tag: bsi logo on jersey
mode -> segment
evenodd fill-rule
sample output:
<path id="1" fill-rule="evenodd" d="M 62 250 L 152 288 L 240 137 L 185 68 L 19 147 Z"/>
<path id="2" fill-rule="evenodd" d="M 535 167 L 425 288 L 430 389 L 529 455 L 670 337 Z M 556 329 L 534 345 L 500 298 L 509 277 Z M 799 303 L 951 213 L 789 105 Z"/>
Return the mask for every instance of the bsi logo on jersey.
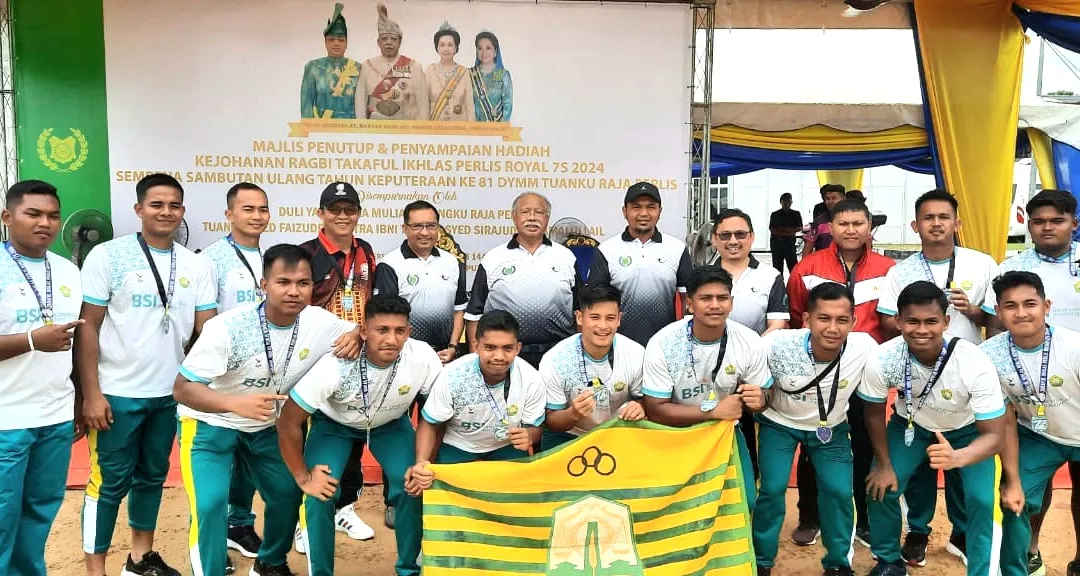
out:
<path id="1" fill-rule="evenodd" d="M 241 385 L 251 388 L 260 388 L 258 389 L 269 387 L 271 383 L 271 377 L 266 377 L 264 378 L 245 378 Z"/>

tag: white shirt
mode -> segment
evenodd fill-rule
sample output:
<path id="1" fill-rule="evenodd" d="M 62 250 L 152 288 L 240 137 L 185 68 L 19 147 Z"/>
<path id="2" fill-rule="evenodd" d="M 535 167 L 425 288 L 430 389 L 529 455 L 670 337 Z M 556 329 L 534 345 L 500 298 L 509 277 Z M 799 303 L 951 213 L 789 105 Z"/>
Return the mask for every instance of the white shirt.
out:
<path id="1" fill-rule="evenodd" d="M 410 338 L 404 344 L 396 363 L 384 368 L 373 365 L 364 357 L 353 360 L 347 360 L 328 355 L 324 356 L 295 384 L 289 396 L 308 413 L 320 412 L 335 422 L 357 429 L 377 428 L 407 414 L 417 395 L 428 395 L 432 384 L 441 370 L 442 364 L 436 352 L 426 343 Z M 362 384 L 360 363 L 365 363 L 369 385 L 365 396 Z M 390 381 L 391 373 L 395 377 Z"/>
<path id="2" fill-rule="evenodd" d="M 220 314 L 244 304 L 258 303 L 262 301 L 260 283 L 262 279 L 262 258 L 260 249 L 247 247 L 237 244 L 235 249 L 227 238 L 221 238 L 204 249 L 201 254 L 211 262 L 214 281 L 217 292 L 217 312 Z"/>
<path id="3" fill-rule="evenodd" d="M 768 320 L 779 320 L 788 321 L 790 317 L 786 287 L 781 273 L 771 266 L 751 257 L 749 265 L 737 278 L 733 278 L 732 301 L 733 307 L 728 317 L 760 334 L 766 331 Z M 714 261 L 715 265 L 720 265 L 719 256 Z"/>
<path id="4" fill-rule="evenodd" d="M 98 372 L 101 393 L 132 398 L 151 398 L 171 396 L 177 370 L 184 357 L 184 350 L 193 333 L 196 312 L 216 309 L 216 290 L 209 261 L 178 244 L 173 245 L 176 257 L 176 279 L 173 297 L 169 302 L 168 333 L 163 328 L 164 310 L 154 276 L 135 234 L 117 238 L 94 247 L 82 266 L 83 302 L 108 308 L 100 330 Z M 169 289 L 170 271 L 170 252 L 150 247 L 150 251 L 167 293 Z"/>
<path id="5" fill-rule="evenodd" d="M 623 317 L 619 332 L 644 345 L 652 335 L 675 319 L 675 291 L 686 292 L 686 283 L 692 271 L 692 263 L 685 245 L 679 238 L 656 231 L 650 239 L 644 242 L 631 236 L 627 229 L 619 236 L 609 238 L 600 244 L 599 250 L 590 267 L 589 283 L 609 283 L 621 291 Z"/>
<path id="6" fill-rule="evenodd" d="M 1038 274 L 1043 282 L 1047 298 L 1052 304 L 1049 314 L 1048 323 L 1057 326 L 1063 326 L 1080 333 L 1080 275 L 1080 263 L 1076 263 L 1080 256 L 1080 242 L 1073 242 L 1070 251 L 1053 262 L 1044 261 L 1032 248 L 1004 261 L 1000 267 L 1000 274 L 1009 271 L 1029 271 Z M 992 309 L 997 304 L 996 295 L 990 290 L 987 299 L 987 306 Z"/>
<path id="7" fill-rule="evenodd" d="M 901 335 L 880 345 L 867 363 L 864 375 L 865 385 L 857 392 L 866 402 L 885 403 L 890 388 L 897 388 L 900 393 L 895 404 L 896 415 L 907 419 L 908 403 L 902 399 L 904 387 L 904 365 L 911 362 L 911 392 L 913 396 L 914 422 L 928 431 L 944 432 L 957 430 L 980 420 L 988 420 L 1004 415 L 1004 403 L 997 376 L 989 359 L 976 345 L 962 339 L 958 341 L 953 354 L 946 364 L 939 379 L 924 400 L 919 400 L 934 366 L 925 366 L 909 354 L 908 347 Z"/>
<path id="8" fill-rule="evenodd" d="M 288 359 L 294 326 L 280 327 L 268 323 L 275 372 L 279 378 L 271 378 L 258 310 L 259 305 L 249 304 L 214 317 L 205 323 L 202 333 L 178 370 L 189 381 L 207 384 L 213 390 L 229 395 L 286 394 L 317 361 L 333 350 L 333 341 L 354 330 L 356 326 L 319 307 L 307 306 L 299 313 L 296 343 Z M 216 426 L 247 432 L 256 432 L 272 426 L 276 421 L 276 415 L 266 422 L 248 419 L 232 413 L 205 413 L 181 404 L 177 410 L 179 414 Z"/>
<path id="9" fill-rule="evenodd" d="M 72 365 L 72 351 L 47 353 L 39 350 L 22 354 L 0 362 L 0 430 L 24 429 L 55 425 L 73 419 L 75 390 L 71 379 Z M 26 333 L 43 326 L 40 307 L 32 289 L 17 265 L 4 247 L 0 244 L 0 334 L 9 335 Z M 58 324 L 68 323 L 78 319 L 82 300 L 80 271 L 71 262 L 49 251 L 46 255 L 52 271 L 53 321 Z M 45 260 L 20 256 L 21 261 L 32 278 L 44 305 L 46 301 L 46 283 Z"/>
<path id="10" fill-rule="evenodd" d="M 434 248 L 428 258 L 421 258 L 404 242 L 399 248 L 385 255 L 376 267 L 374 295 L 398 295 L 408 301 L 411 307 L 410 320 L 413 338 L 426 342 L 439 351 L 457 343 L 450 342 L 455 312 L 464 310 L 469 300 L 466 289 L 465 264 L 451 254 Z"/>
<path id="11" fill-rule="evenodd" d="M 982 252 L 957 246 L 954 253 L 956 262 L 951 286 L 945 286 L 952 258 L 940 261 L 925 260 L 921 252 L 912 255 L 899 262 L 887 272 L 878 301 L 878 311 L 889 316 L 897 316 L 897 298 L 904 287 L 916 281 L 930 281 L 942 289 L 963 290 L 972 306 L 980 307 L 989 314 L 994 314 L 994 307 L 986 304 L 992 290 L 991 283 L 998 273 L 998 267 L 993 258 Z M 950 306 L 948 312 L 950 319 L 948 333 L 977 344 L 982 341 L 981 329 L 968 317 Z M 927 265 L 932 275 L 931 279 L 927 274 Z"/>
<path id="12" fill-rule="evenodd" d="M 772 331 L 763 338 L 763 344 L 768 351 L 768 365 L 772 380 L 771 388 L 771 401 L 762 416 L 776 423 L 796 430 L 813 431 L 819 426 L 818 387 L 822 392 L 826 410 L 832 397 L 836 370 L 831 370 L 820 380 L 818 385 L 798 394 L 786 393 L 807 387 L 810 381 L 828 368 L 831 363 L 812 360 L 809 351 L 810 329 Z M 850 332 L 839 362 L 839 378 L 834 405 L 827 415 L 828 426 L 833 427 L 847 421 L 847 411 L 849 399 L 863 385 L 863 374 L 866 363 L 877 348 L 877 344 L 868 333 Z"/>
<path id="13" fill-rule="evenodd" d="M 1080 334 L 1061 326 L 1052 328 L 1048 376 L 1043 398 L 1048 428 L 1044 436 L 1054 442 L 1080 448 Z M 1031 417 L 1036 416 L 1037 403 L 1030 393 L 1040 385 L 1043 350 L 1041 344 L 1033 349 L 1016 349 L 1028 380 L 1028 390 L 1023 388 L 1008 349 L 1008 333 L 1002 333 L 986 341 L 982 346 L 983 351 L 989 356 L 996 370 L 1006 401 L 1011 403 L 1016 411 L 1019 424 L 1031 430 Z"/>
<path id="14" fill-rule="evenodd" d="M 616 334 L 610 351 L 604 358 L 595 359 L 582 351 L 580 334 L 565 339 L 557 344 L 541 358 L 539 368 L 546 390 L 546 408 L 552 410 L 564 410 L 588 386 L 581 374 L 583 360 L 588 381 L 598 380 L 607 391 L 606 402 L 597 401 L 596 408 L 592 414 L 578 422 L 569 432 L 577 437 L 617 415 L 619 409 L 632 398 L 640 398 L 642 394 L 642 378 L 644 347 L 627 337 Z"/>
<path id="15" fill-rule="evenodd" d="M 733 393 L 741 382 L 766 387 L 771 385 L 765 350 L 760 337 L 752 330 L 734 321 L 727 321 L 725 331 L 728 336 L 722 364 L 717 365 L 720 341 L 705 343 L 687 338 L 687 326 L 691 318 L 685 318 L 668 325 L 649 340 L 645 350 L 643 377 L 643 395 L 669 400 L 677 404 L 698 405 L 708 397 L 710 390 L 715 390 L 718 402 Z M 690 362 L 691 350 L 693 358 Z"/>
<path id="16" fill-rule="evenodd" d="M 508 389 L 505 381 L 493 386 L 487 385 L 480 370 L 478 354 L 472 353 L 464 356 L 445 366 L 433 385 L 421 413 L 423 418 L 433 424 L 446 424 L 443 442 L 466 452 L 482 454 L 510 445 L 508 440 L 498 440 L 495 436 L 495 425 L 504 417 L 508 419 L 510 428 L 525 426 L 539 427 L 545 419 L 545 397 L 543 384 L 539 372 L 522 359 L 516 357 L 511 368 Z M 492 410 L 493 402 L 497 408 L 497 413 Z"/>

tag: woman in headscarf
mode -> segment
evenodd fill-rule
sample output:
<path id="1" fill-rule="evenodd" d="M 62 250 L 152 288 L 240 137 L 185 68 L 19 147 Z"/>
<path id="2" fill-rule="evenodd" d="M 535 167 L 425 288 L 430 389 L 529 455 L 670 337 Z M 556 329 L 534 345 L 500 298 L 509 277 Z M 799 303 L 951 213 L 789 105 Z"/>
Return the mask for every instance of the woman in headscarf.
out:
<path id="1" fill-rule="evenodd" d="M 472 122 L 476 120 L 474 97 L 468 69 L 454 61 L 460 45 L 460 35 L 448 22 L 444 22 L 434 36 L 434 47 L 440 58 L 439 62 L 429 65 L 425 71 L 430 98 L 430 119 L 437 121 L 463 121 Z"/>
<path id="2" fill-rule="evenodd" d="M 505 122 L 511 120 L 513 93 L 511 75 L 503 65 L 502 54 L 497 37 L 492 32 L 484 31 L 477 35 L 475 40 L 476 54 L 476 62 L 470 73 L 475 102 L 476 120 L 483 122 Z"/>

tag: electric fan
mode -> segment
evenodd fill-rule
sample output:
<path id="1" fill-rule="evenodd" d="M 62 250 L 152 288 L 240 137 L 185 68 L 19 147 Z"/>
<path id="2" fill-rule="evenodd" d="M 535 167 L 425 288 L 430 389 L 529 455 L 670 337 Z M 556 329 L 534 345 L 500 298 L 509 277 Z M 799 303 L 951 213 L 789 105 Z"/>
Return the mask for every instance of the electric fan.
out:
<path id="1" fill-rule="evenodd" d="M 189 228 L 186 219 L 182 219 L 180 224 L 174 233 L 173 237 L 175 242 L 179 243 L 181 245 L 186 247 L 189 239 Z"/>
<path id="2" fill-rule="evenodd" d="M 95 246 L 112 239 L 113 235 L 113 229 L 111 223 L 106 215 L 96 210 L 84 209 L 72 213 L 63 224 L 61 235 L 63 244 L 71 253 L 72 262 L 80 267 L 89 251 Z"/>

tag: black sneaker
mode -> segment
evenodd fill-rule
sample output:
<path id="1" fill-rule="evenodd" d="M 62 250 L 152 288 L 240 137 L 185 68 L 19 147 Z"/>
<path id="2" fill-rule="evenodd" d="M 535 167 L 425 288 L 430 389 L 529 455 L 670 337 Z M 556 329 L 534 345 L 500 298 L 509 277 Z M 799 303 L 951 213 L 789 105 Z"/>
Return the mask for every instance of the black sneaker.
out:
<path id="1" fill-rule="evenodd" d="M 1041 551 L 1038 551 L 1034 554 L 1028 554 L 1027 559 L 1028 572 L 1029 576 L 1045 576 L 1046 570 L 1041 557 Z"/>
<path id="2" fill-rule="evenodd" d="M 855 541 L 867 548 L 871 548 L 870 531 L 868 526 L 862 525 L 864 526 L 857 526 L 855 532 Z"/>
<path id="3" fill-rule="evenodd" d="M 960 559 L 966 567 L 968 563 L 966 553 L 966 536 L 963 534 L 953 533 L 950 537 L 949 541 L 946 547 L 946 551 Z"/>
<path id="4" fill-rule="evenodd" d="M 385 513 L 384 522 L 387 528 L 392 530 L 395 528 L 396 514 L 395 508 L 392 506 L 387 506 Z"/>
<path id="5" fill-rule="evenodd" d="M 901 550 L 901 557 L 907 565 L 921 567 L 926 565 L 926 551 L 929 535 L 912 532 L 908 532 Z"/>
<path id="6" fill-rule="evenodd" d="M 121 572 L 121 576 L 181 576 L 180 572 L 168 566 L 157 552 L 151 551 L 144 555 L 140 562 L 134 563 L 129 553 L 129 555 L 125 564 Z"/>
<path id="7" fill-rule="evenodd" d="M 225 574 L 235 574 L 235 567 L 230 557 L 227 554 L 226 559 L 226 563 Z"/>
<path id="8" fill-rule="evenodd" d="M 903 561 L 892 563 L 879 560 L 875 567 L 870 571 L 869 576 L 907 576 L 907 572 L 906 567 Z"/>
<path id="9" fill-rule="evenodd" d="M 257 558 L 259 550 L 263 541 L 252 526 L 229 526 L 227 533 L 227 548 L 238 551 L 241 555 L 247 558 Z"/>
<path id="10" fill-rule="evenodd" d="M 757 573 L 756 571 L 757 576 L 771 576 L 771 568 L 767 567 L 757 566 Z"/>
<path id="11" fill-rule="evenodd" d="M 274 566 L 261 563 L 260 561 L 256 560 L 249 572 L 249 576 L 297 576 L 289 568 L 287 564 L 275 565 Z"/>
<path id="12" fill-rule="evenodd" d="M 824 571 L 823 576 L 854 576 L 854 573 L 850 567 L 831 567 L 833 568 L 828 568 Z"/>
<path id="13" fill-rule="evenodd" d="M 1068 563 L 1066 572 L 1067 576 L 1080 576 L 1080 560 L 1073 560 Z"/>
<path id="14" fill-rule="evenodd" d="M 817 543 L 817 538 L 820 532 L 819 526 L 807 524 L 799 524 L 792 534 L 791 538 L 796 545 L 805 547 L 813 545 Z"/>

